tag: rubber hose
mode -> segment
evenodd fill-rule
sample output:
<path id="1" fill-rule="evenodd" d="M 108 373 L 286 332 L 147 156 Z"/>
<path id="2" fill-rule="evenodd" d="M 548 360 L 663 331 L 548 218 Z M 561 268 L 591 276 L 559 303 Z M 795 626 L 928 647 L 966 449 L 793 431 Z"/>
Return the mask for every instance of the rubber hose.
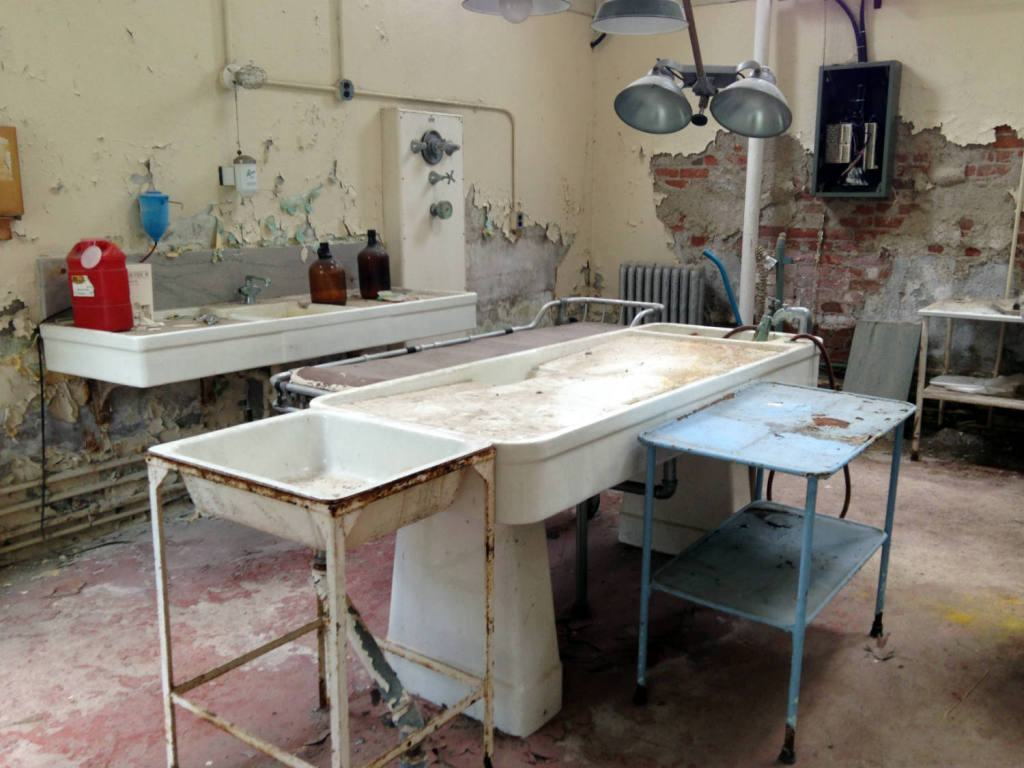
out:
<path id="1" fill-rule="evenodd" d="M 803 339 L 812 341 L 820 352 L 825 364 L 831 390 L 838 391 L 833 367 L 826 349 L 820 339 L 810 334 L 802 333 L 793 336 L 790 340 L 794 342 Z M 838 518 L 845 518 L 850 505 L 852 494 L 852 486 L 849 465 L 845 464 L 843 468 L 845 485 L 844 502 Z M 766 500 L 772 501 L 772 490 L 775 470 L 769 472 L 766 491 Z"/>

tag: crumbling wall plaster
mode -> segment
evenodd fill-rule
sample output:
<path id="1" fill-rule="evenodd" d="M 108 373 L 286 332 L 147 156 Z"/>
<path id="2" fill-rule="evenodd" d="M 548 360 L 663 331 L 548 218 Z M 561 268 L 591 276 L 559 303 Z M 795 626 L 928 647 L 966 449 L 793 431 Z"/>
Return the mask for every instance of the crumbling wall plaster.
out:
<path id="1" fill-rule="evenodd" d="M 813 155 L 787 135 L 771 141 L 765 156 L 765 182 L 762 188 L 759 245 L 772 254 L 779 234 L 786 235 L 786 253 L 795 263 L 786 267 L 784 296 L 788 301 L 811 308 L 837 362 L 844 362 L 857 319 L 918 321 L 917 310 L 937 299 L 960 295 L 1003 296 L 1013 232 L 1016 184 L 1021 170 L 1024 139 L 1007 126 L 996 126 L 986 144 L 958 145 L 935 129 L 917 131 L 905 121 L 898 128 L 893 196 L 888 199 L 814 198 L 810 193 Z M 723 132 L 703 151 L 688 155 L 657 154 L 650 163 L 659 219 L 672 237 L 674 258 L 685 263 L 700 263 L 700 250 L 708 248 L 724 259 L 734 285 L 738 278 L 742 210 L 733 204 L 745 179 L 746 144 Z M 996 349 L 991 329 L 961 334 L 957 350 L 966 366 L 979 370 L 992 364 Z M 728 324 L 727 305 L 718 275 L 708 268 L 711 285 L 715 287 L 716 320 Z M 1008 339 L 1008 365 L 1024 358 L 1024 339 L 1011 329 Z M 773 276 L 764 289 L 774 295 Z"/>
<path id="2" fill-rule="evenodd" d="M 467 13 L 458 4 L 378 3 L 326 0 L 309 3 L 187 0 L 180 4 L 141 8 L 132 0 L 108 0 L 99 14 L 91 4 L 63 4 L 57 16 L 48 4 L 23 4 L 0 20 L 0 123 L 17 127 L 26 211 L 13 225 L 14 239 L 0 243 L 5 273 L 0 312 L 0 483 L 38 478 L 41 437 L 39 378 L 32 335 L 41 317 L 34 263 L 39 256 L 63 257 L 81 237 L 107 237 L 135 258 L 151 247 L 139 220 L 137 196 L 152 186 L 171 196 L 171 224 L 151 259 L 173 264 L 183 251 L 213 250 L 209 268 L 217 270 L 219 249 L 364 240 L 366 229 L 382 227 L 379 109 L 397 103 L 370 90 L 412 98 L 405 106 L 463 113 L 466 181 L 497 234 L 469 245 L 477 260 L 473 276 L 487 300 L 480 321 L 504 322 L 520 311 L 516 303 L 539 301 L 551 293 L 555 272 L 570 250 L 586 251 L 589 143 L 579 133 L 591 114 L 591 84 L 578 76 L 590 65 L 586 19 L 573 13 L 516 28 L 497 18 Z M 247 418 L 251 379 L 265 380 L 269 372 L 261 370 L 138 392 L 50 373 L 42 378 L 49 472 L 90 464 L 195 430 L 223 426 Z M 270 86 L 232 93 L 218 82 L 227 54 L 234 62 L 257 64 L 276 80 L 329 85 L 342 75 L 355 81 L 358 97 L 345 103 L 332 93 Z M 245 200 L 217 182 L 217 166 L 230 164 L 239 149 L 258 160 L 261 188 Z M 517 273 L 504 295 L 489 284 L 489 277 Z M 445 106 L 445 100 L 496 107 Z M 522 212 L 526 228 L 515 228 L 515 211 Z M 334 18 L 341 9 L 340 48 Z"/>
<path id="3" fill-rule="evenodd" d="M 475 204 L 472 188 L 467 195 L 466 214 L 466 228 L 467 288 L 477 293 L 477 322 L 482 329 L 489 330 L 496 327 L 525 324 L 531 320 L 542 305 L 554 297 L 557 272 L 572 244 L 573 238 L 560 232 L 555 224 L 548 227 L 534 225 L 525 227 L 514 240 L 496 228 L 489 209 Z"/>

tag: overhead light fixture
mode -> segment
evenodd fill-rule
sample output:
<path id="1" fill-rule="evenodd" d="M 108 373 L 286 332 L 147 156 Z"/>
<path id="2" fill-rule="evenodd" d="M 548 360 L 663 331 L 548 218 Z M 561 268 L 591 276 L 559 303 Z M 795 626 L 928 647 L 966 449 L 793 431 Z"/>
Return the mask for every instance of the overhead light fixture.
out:
<path id="1" fill-rule="evenodd" d="M 568 10 L 570 6 L 569 0 L 462 0 L 462 7 L 470 11 L 501 16 L 511 23 L 521 23 L 531 16 L 552 14 Z"/>
<path id="2" fill-rule="evenodd" d="M 736 81 L 722 89 L 711 99 L 710 108 L 712 114 L 719 123 L 728 130 L 748 137 L 765 138 L 779 135 L 788 129 L 792 121 L 792 115 L 785 98 L 776 84 L 776 79 L 771 69 L 754 61 L 747 61 L 737 67 L 737 74 L 747 70 L 753 70 L 750 76 Z"/>
<path id="3" fill-rule="evenodd" d="M 682 0 L 695 65 L 682 65 L 670 59 L 659 59 L 648 74 L 633 82 L 617 95 L 614 104 L 616 113 L 625 123 L 640 131 L 659 134 L 678 131 L 690 123 L 705 125 L 708 120 L 704 113 L 709 105 L 712 114 L 723 127 L 734 133 L 753 138 L 770 138 L 785 132 L 792 122 L 792 114 L 771 70 L 755 61 L 747 61 L 734 68 L 703 65 L 693 14 L 691 0 Z M 698 98 L 698 111 L 695 115 L 683 92 L 688 86 Z M 624 0 L 608 0 L 601 9 L 610 4 L 639 5 L 643 3 Z"/>
<path id="4" fill-rule="evenodd" d="M 591 25 L 596 31 L 611 34 L 642 35 L 667 33 L 681 30 L 687 28 L 687 22 L 679 0 L 605 0 L 596 13 Z"/>

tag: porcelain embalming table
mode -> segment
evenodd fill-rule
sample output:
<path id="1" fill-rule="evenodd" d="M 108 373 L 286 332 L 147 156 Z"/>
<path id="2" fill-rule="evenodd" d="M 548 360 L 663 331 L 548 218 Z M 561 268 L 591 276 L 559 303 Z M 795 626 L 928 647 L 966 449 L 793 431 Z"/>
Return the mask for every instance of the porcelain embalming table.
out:
<path id="1" fill-rule="evenodd" d="M 560 711 L 562 699 L 562 669 L 558 649 L 545 520 L 629 478 L 642 476 L 644 453 L 636 438 L 640 432 L 714 401 L 756 379 L 809 383 L 817 376 L 818 356 L 814 345 L 777 333 L 767 342 L 719 338 L 725 329 L 657 323 L 596 335 L 345 390 L 312 399 L 311 409 L 381 416 L 422 427 L 447 429 L 489 441 L 495 446 L 495 495 L 496 517 L 494 674 L 495 726 L 509 735 L 527 736 Z M 483 608 L 483 590 L 466 567 L 479 545 L 466 531 L 477 511 L 456 506 L 397 532 L 388 638 L 453 666 L 482 656 L 477 628 Z M 390 659 L 405 688 L 435 703 L 458 702 L 467 690 L 457 682 L 399 659 Z M 480 718 L 476 706 L 467 713 Z"/>
<path id="2" fill-rule="evenodd" d="M 785 740 L 779 760 L 790 765 L 795 759 L 795 733 L 805 628 L 880 547 L 882 551 L 872 637 L 880 636 L 904 423 L 916 410 L 910 403 L 807 387 L 756 382 L 710 406 L 641 434 L 640 441 L 646 448 L 646 475 L 639 643 L 636 702 L 646 703 L 646 660 L 650 595 L 653 589 L 788 631 L 793 636 Z M 674 454 L 694 454 L 756 467 L 755 499 L 651 575 L 651 537 L 655 465 Z M 895 433 L 884 529 L 816 513 L 818 480 L 830 477 L 891 429 Z M 800 509 L 761 499 L 765 469 L 807 478 L 805 507 Z"/>

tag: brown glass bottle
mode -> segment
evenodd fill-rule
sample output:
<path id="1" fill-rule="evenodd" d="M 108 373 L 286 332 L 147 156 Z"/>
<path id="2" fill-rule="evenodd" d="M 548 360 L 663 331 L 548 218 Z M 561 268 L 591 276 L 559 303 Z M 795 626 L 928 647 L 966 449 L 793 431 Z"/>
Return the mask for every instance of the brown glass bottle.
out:
<path id="1" fill-rule="evenodd" d="M 368 233 L 368 242 L 365 248 L 358 254 L 357 258 L 360 292 L 360 296 L 364 299 L 377 299 L 380 291 L 391 290 L 389 262 L 389 256 L 383 245 L 378 242 L 376 230 L 370 229 Z"/>
<path id="2" fill-rule="evenodd" d="M 331 255 L 328 243 L 324 242 L 319 244 L 318 259 L 309 267 L 309 279 L 311 302 L 318 303 L 345 305 L 347 300 L 347 293 L 344 269 L 334 261 Z"/>

